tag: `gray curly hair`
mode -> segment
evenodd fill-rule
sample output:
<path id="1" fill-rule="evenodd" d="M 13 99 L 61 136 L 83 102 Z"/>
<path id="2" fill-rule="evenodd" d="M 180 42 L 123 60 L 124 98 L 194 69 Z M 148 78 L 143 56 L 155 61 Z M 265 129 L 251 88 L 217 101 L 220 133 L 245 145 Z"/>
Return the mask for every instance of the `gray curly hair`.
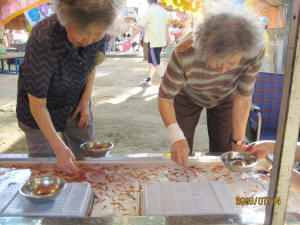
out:
<path id="1" fill-rule="evenodd" d="M 218 59 L 225 57 L 223 56 L 233 55 L 237 53 L 243 53 L 243 55 L 247 55 L 249 57 L 256 56 L 260 50 L 264 47 L 263 28 L 260 24 L 256 22 L 256 18 L 250 16 L 227 12 L 221 12 L 209 16 L 202 22 L 204 23 L 198 25 L 194 31 L 194 38 L 196 51 L 203 57 L 212 56 Z"/>
<path id="2" fill-rule="evenodd" d="M 63 26 L 65 26 L 68 24 L 73 24 L 82 30 L 86 30 L 89 26 L 89 25 L 93 24 L 101 26 L 106 29 L 112 25 L 117 17 L 119 10 L 123 7 L 124 0 L 55 0 L 53 2 L 54 10 L 58 17 L 58 19 Z"/>

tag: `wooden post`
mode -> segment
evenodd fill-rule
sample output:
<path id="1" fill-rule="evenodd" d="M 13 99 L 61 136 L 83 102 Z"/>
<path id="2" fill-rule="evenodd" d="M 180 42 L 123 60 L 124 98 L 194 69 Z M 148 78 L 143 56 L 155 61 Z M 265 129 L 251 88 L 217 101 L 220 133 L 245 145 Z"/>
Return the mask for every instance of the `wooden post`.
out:
<path id="1" fill-rule="evenodd" d="M 294 162 L 295 150 L 299 132 L 300 112 L 300 43 L 299 38 L 300 4 L 300 0 L 294 0 L 292 10 L 289 35 L 284 81 L 279 120 L 273 165 L 272 175 L 269 187 L 268 196 L 272 201 L 267 206 L 266 211 L 265 224 L 278 225 L 284 224 L 285 216 L 289 194 L 289 186 Z M 279 203 L 279 197 L 280 199 L 280 206 Z"/>

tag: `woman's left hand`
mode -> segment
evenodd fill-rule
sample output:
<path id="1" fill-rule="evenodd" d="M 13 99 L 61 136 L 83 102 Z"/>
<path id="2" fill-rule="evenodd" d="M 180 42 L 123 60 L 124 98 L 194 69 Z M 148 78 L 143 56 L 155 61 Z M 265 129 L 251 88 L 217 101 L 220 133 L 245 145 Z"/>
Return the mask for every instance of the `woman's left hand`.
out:
<path id="1" fill-rule="evenodd" d="M 74 112 L 72 116 L 73 119 L 75 119 L 78 114 L 80 114 L 80 118 L 78 124 L 77 122 L 77 127 L 79 128 L 83 128 L 88 126 L 88 124 L 91 120 L 90 110 L 89 105 L 89 101 L 80 101 Z"/>

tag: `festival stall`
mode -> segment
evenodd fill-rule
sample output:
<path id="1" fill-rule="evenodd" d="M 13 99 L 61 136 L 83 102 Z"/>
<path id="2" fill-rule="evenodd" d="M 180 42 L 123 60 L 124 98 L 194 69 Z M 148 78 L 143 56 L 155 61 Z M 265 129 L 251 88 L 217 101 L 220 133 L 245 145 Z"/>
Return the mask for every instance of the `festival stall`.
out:
<path id="1" fill-rule="evenodd" d="M 36 7 L 44 3 L 50 2 L 50 0 L 4 0 L 0 1 L 0 19 L 1 23 L 5 24 L 7 23 L 16 17 L 31 9 Z"/>
<path id="2" fill-rule="evenodd" d="M 169 45 L 166 49 L 166 55 L 167 59 L 170 59 L 174 48 L 186 34 L 188 34 L 192 29 L 195 17 L 199 20 L 203 19 L 204 1 L 202 0 L 190 0 L 186 1 L 174 0 L 160 0 L 159 5 L 169 11 L 173 12 L 170 17 L 169 21 L 170 41 Z"/>
<path id="3" fill-rule="evenodd" d="M 50 0 L 2 0 L 0 3 L 0 23 L 5 33 L 5 35 L 2 33 L 0 49 L 1 57 L 1 73 L 18 74 L 18 68 L 19 64 L 23 59 L 26 43 L 29 35 L 32 28 L 36 23 L 49 16 L 53 13 L 50 7 L 47 3 Z M 11 69 L 11 63 L 15 64 L 14 65 L 14 69 Z M 6 52 L 8 48 L 9 52 Z"/>
<path id="4" fill-rule="evenodd" d="M 264 17 L 268 18 L 269 22 L 268 29 L 281 29 L 285 28 L 286 24 L 286 9 L 285 4 L 277 0 L 246 0 L 244 4 L 249 7 L 253 8 L 254 9 L 263 17 Z"/>
<path id="5" fill-rule="evenodd" d="M 91 208 L 82 217 L 88 216 L 92 220 L 98 217 L 104 218 L 109 217 L 114 218 L 127 215 L 132 221 L 138 221 L 140 216 L 157 216 L 156 221 L 162 219 L 158 216 L 177 216 L 182 224 L 196 224 L 199 219 L 205 224 L 215 221 L 226 223 L 237 222 L 260 224 L 263 223 L 266 204 L 280 204 L 280 198 L 265 198 L 270 180 L 270 174 L 264 172 L 270 166 L 270 162 L 265 160 L 261 161 L 250 171 L 238 171 L 234 172 L 225 167 L 219 156 L 200 154 L 189 158 L 189 168 L 183 168 L 176 166 L 166 154 L 134 154 L 119 156 L 108 156 L 96 159 L 86 158 L 79 161 L 80 174 L 68 175 L 56 168 L 54 158 L 31 158 L 26 155 L 2 155 L 0 159 L 0 193 L 12 183 L 21 186 L 26 180 L 41 177 L 60 177 L 70 184 L 89 183 L 96 196 Z M 36 216 L 75 217 L 69 205 L 65 205 L 66 210 L 47 210 L 48 203 L 33 203 L 23 196 L 19 196 L 18 189 L 12 185 L 8 194 L 12 202 L 0 207 L 0 223 L 2 214 L 9 221 L 16 221 L 9 216 L 19 216 L 23 217 L 20 224 L 25 224 L 26 216 Z M 289 202 L 289 219 L 293 220 L 294 213 L 299 209 L 300 194 L 292 191 Z M 149 184 L 164 185 L 168 184 L 170 189 L 163 196 L 156 187 Z M 73 205 L 73 212 L 77 206 L 75 200 L 66 199 L 67 203 Z M 195 184 L 197 196 L 193 196 L 193 187 L 188 184 Z M 182 187 L 175 191 L 177 184 L 186 185 L 183 192 Z M 80 199 L 81 192 L 75 189 L 72 194 L 77 195 Z M 184 219 L 177 215 L 194 216 Z M 204 215 L 210 215 L 207 220 L 203 221 Z M 151 190 L 156 193 L 156 198 L 152 195 Z M 150 192 L 145 192 L 145 188 L 150 188 Z M 148 217 L 145 221 L 151 221 L 152 217 Z M 59 224 L 64 224 L 61 218 Z M 83 220 L 78 219 L 78 225 Z M 163 198 L 165 202 L 159 201 Z"/>

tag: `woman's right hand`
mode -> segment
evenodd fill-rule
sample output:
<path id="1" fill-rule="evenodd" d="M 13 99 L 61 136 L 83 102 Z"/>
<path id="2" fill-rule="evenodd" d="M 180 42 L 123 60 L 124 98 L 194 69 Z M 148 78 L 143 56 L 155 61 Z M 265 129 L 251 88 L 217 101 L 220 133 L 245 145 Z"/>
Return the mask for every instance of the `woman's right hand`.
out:
<path id="1" fill-rule="evenodd" d="M 58 149 L 57 148 L 56 155 L 57 165 L 61 170 L 70 174 L 74 174 L 78 173 L 79 170 L 77 165 L 75 156 L 74 155 L 70 149 L 65 145 Z"/>
<path id="2" fill-rule="evenodd" d="M 38 98 L 28 93 L 28 97 L 30 104 L 30 110 L 41 131 L 49 142 L 52 148 L 56 154 L 57 164 L 59 168 L 66 172 L 70 174 L 78 172 L 78 168 L 76 164 L 76 160 L 75 157 L 69 148 L 65 144 L 59 136 L 56 131 L 54 127 L 48 110 L 46 106 L 47 100 L 46 98 Z"/>
<path id="3" fill-rule="evenodd" d="M 188 158 L 190 150 L 188 144 L 186 140 L 185 139 L 183 140 L 179 140 L 173 143 L 171 147 L 170 154 L 171 152 L 171 158 L 177 165 L 182 166 L 186 168 L 188 167 Z"/>

